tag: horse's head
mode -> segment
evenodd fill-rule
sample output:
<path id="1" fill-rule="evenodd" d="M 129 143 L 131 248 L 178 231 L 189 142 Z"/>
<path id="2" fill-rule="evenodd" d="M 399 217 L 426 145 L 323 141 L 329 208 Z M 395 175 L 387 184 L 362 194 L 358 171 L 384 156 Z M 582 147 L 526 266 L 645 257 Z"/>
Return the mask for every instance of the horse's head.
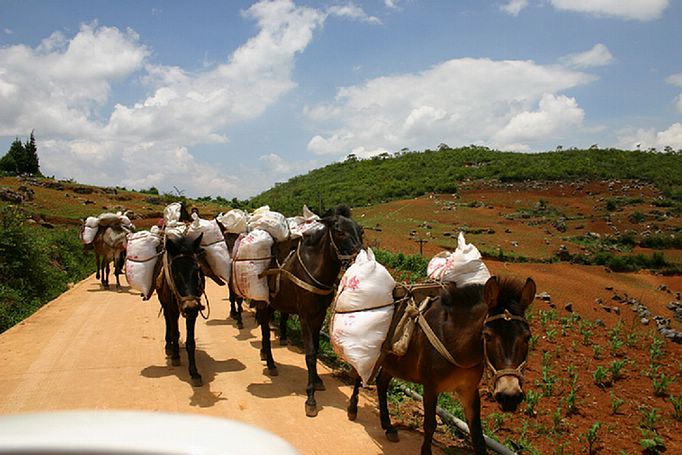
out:
<path id="1" fill-rule="evenodd" d="M 204 292 L 205 279 L 200 264 L 200 259 L 204 252 L 200 245 L 203 237 L 203 233 L 194 239 L 185 236 L 179 237 L 166 237 L 166 253 L 164 257 L 164 265 L 166 280 L 171 291 L 178 303 L 181 314 L 185 315 L 193 311 L 198 312 L 203 308 L 201 304 L 201 297 Z"/>
<path id="2" fill-rule="evenodd" d="M 330 234 L 331 244 L 334 249 L 337 258 L 343 263 L 352 261 L 360 250 L 363 248 L 363 229 L 351 217 L 350 209 L 342 206 L 337 209 L 336 214 L 323 218 L 320 220 L 328 229 Z"/>
<path id="3" fill-rule="evenodd" d="M 525 283 L 512 280 L 500 280 L 493 275 L 486 283 L 484 287 L 483 298 L 488 307 L 488 314 L 484 322 L 483 333 L 484 353 L 486 364 L 493 374 L 494 397 L 504 412 L 513 412 L 524 398 L 523 385 L 523 369 L 526 363 L 529 347 L 529 341 L 531 334 L 529 325 L 524 316 L 525 310 L 534 299 L 536 290 L 535 282 L 529 277 Z"/>

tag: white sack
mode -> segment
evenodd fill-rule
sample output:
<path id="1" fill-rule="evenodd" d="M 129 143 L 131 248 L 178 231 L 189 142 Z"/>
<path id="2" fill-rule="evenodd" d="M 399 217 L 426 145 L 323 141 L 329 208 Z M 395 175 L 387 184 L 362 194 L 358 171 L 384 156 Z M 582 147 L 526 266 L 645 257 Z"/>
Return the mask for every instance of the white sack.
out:
<path id="1" fill-rule="evenodd" d="M 205 250 L 207 261 L 213 273 L 225 281 L 229 281 L 231 268 L 231 262 L 229 253 L 222 231 L 215 220 L 207 220 L 199 218 L 197 214 L 191 214 L 194 220 L 189 226 L 187 234 L 191 238 L 196 238 L 203 232 L 201 247 Z"/>
<path id="2" fill-rule="evenodd" d="M 217 217 L 219 222 L 221 223 L 227 232 L 236 234 L 247 233 L 248 221 L 249 217 L 247 213 L 239 209 L 233 209 L 225 214 L 221 214 Z"/>
<path id="3" fill-rule="evenodd" d="M 99 219 L 91 216 L 86 219 L 82 230 L 81 231 L 80 236 L 81 240 L 84 244 L 88 244 L 92 243 L 98 231 Z"/>
<path id="4" fill-rule="evenodd" d="M 331 340 L 334 351 L 355 368 L 365 384 L 370 383 L 370 376 L 381 353 L 381 347 L 387 335 L 393 315 L 394 309 L 392 305 L 387 307 L 371 309 L 366 311 L 347 313 L 335 313 L 333 317 Z"/>
<path id="5" fill-rule="evenodd" d="M 154 270 L 158 260 L 157 249 L 160 244 L 160 237 L 149 231 L 139 231 L 139 232 L 128 234 L 127 239 L 127 245 L 125 271 L 128 283 L 132 288 L 140 291 L 145 297 L 149 296 L 151 290 L 152 290 Z"/>
<path id="6" fill-rule="evenodd" d="M 361 250 L 354 262 L 347 270 L 342 277 L 337 294 L 335 306 L 336 311 L 344 312 L 375 308 L 391 304 L 393 300 L 392 293 L 396 283 L 386 268 L 376 261 L 372 249 L 368 248 L 367 250 Z"/>
<path id="7" fill-rule="evenodd" d="M 286 218 L 281 213 L 263 209 L 266 205 L 253 212 L 248 221 L 248 230 L 260 229 L 265 231 L 271 235 L 276 241 L 283 241 L 289 238 L 289 228 Z"/>
<path id="8" fill-rule="evenodd" d="M 481 259 L 481 255 L 477 248 L 472 244 L 467 244 L 461 231 L 458 237 L 458 247 L 453 253 L 442 252 L 432 258 L 427 267 L 427 273 L 429 278 L 437 281 L 454 282 L 459 287 L 469 284 L 484 284 L 491 276 L 487 268 Z"/>
<path id="9" fill-rule="evenodd" d="M 121 224 L 121 220 L 119 215 L 112 213 L 106 212 L 101 214 L 97 216 L 99 226 L 104 226 L 102 227 L 110 226 L 118 224 Z"/>
<path id="10" fill-rule="evenodd" d="M 178 238 L 176 237 L 181 237 L 187 234 L 189 230 L 189 224 L 184 222 L 178 221 L 171 221 L 166 223 L 164 229 L 165 234 L 169 237 Z"/>
<path id="11" fill-rule="evenodd" d="M 259 275 L 267 269 L 270 263 L 271 249 L 274 242 L 272 237 L 265 231 L 257 229 L 246 235 L 241 235 L 234 247 L 234 258 L 232 272 L 233 282 L 236 293 L 245 298 L 269 302 L 269 289 L 266 277 L 258 278 Z"/>
<path id="12" fill-rule="evenodd" d="M 181 203 L 175 202 L 166 206 L 164 210 L 164 216 L 165 226 L 173 222 L 179 222 L 181 214 Z"/>

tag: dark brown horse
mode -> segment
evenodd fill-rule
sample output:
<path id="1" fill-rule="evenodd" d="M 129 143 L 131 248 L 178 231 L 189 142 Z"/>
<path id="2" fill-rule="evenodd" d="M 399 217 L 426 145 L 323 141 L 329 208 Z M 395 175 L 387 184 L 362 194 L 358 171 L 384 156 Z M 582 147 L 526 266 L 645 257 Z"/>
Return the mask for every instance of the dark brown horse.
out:
<path id="1" fill-rule="evenodd" d="M 101 280 L 101 284 L 105 289 L 109 289 L 109 283 L 110 263 L 114 261 L 114 273 L 116 280 L 116 288 L 120 290 L 120 281 L 119 279 L 125 259 L 125 252 L 127 240 L 127 235 L 130 231 L 120 225 L 113 225 L 105 227 L 100 227 L 92 243 L 97 267 L 96 278 Z"/>
<path id="2" fill-rule="evenodd" d="M 376 380 L 382 426 L 389 440 L 398 441 L 397 431 L 391 424 L 387 402 L 387 392 L 390 381 L 394 377 L 423 385 L 424 437 L 421 454 L 430 454 L 433 435 L 436 428 L 436 408 L 438 396 L 441 392 L 456 391 L 463 405 L 470 432 L 472 444 L 476 454 L 486 454 L 486 446 L 481 426 L 479 384 L 486 366 L 492 374 L 493 396 L 504 412 L 514 411 L 523 398 L 523 371 L 528 353 L 530 329 L 524 317 L 525 310 L 535 297 L 536 285 L 530 277 L 524 282 L 508 279 L 499 279 L 493 275 L 484 285 L 469 285 L 458 289 L 453 283 L 443 290 L 422 313 L 426 322 L 446 350 L 445 355 L 440 353 L 429 340 L 424 329 L 416 328 L 405 356 L 389 354 L 383 359 L 380 372 Z M 348 409 L 348 418 L 353 421 L 357 415 L 358 392 L 361 381 L 357 378 Z"/>
<path id="3" fill-rule="evenodd" d="M 315 417 L 318 411 L 314 394 L 316 390 L 324 390 L 324 385 L 317 372 L 317 360 L 320 332 L 326 316 L 327 310 L 332 301 L 339 273 L 344 262 L 352 260 L 363 246 L 362 228 L 350 218 L 350 209 L 340 207 L 335 214 L 320 219 L 321 227 L 307 232 L 281 266 L 268 270 L 271 296 L 270 303 L 256 302 L 257 312 L 256 316 L 261 328 L 262 339 L 261 358 L 266 361 L 268 371 L 271 376 L 276 376 L 278 371 L 271 352 L 270 325 L 273 309 L 288 314 L 298 314 L 300 319 L 308 377 L 307 385 L 306 416 Z"/>
<path id="4" fill-rule="evenodd" d="M 186 320 L 186 338 L 185 345 L 188 357 L 188 368 L 193 387 L 203 385 L 202 378 L 196 367 L 195 358 L 195 324 L 200 311 L 204 309 L 201 298 L 204 293 L 205 283 L 205 276 L 209 276 L 220 285 L 225 285 L 222 281 L 212 273 L 204 255 L 204 251 L 200 246 L 203 234 L 193 239 L 186 236 L 178 237 L 167 236 L 165 242 L 165 248 L 158 265 L 154 284 L 157 295 L 162 306 L 166 327 L 165 342 L 165 351 L 173 366 L 180 366 L 179 343 L 179 318 L 181 314 Z"/>

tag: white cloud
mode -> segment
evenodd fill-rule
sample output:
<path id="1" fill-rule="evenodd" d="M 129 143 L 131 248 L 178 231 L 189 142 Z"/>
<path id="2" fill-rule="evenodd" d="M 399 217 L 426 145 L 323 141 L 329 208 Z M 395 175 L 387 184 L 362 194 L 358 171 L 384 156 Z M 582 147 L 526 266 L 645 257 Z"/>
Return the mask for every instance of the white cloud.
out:
<path id="1" fill-rule="evenodd" d="M 560 61 L 564 64 L 576 68 L 585 68 L 603 66 L 611 64 L 615 59 L 607 47 L 602 43 L 597 44 L 591 49 L 585 52 L 572 54 L 560 58 Z"/>
<path id="2" fill-rule="evenodd" d="M 528 0 L 509 0 L 508 3 L 500 6 L 500 9 L 514 16 L 518 16 L 521 10 L 528 6 Z"/>
<path id="3" fill-rule="evenodd" d="M 667 7 L 669 2 L 668 0 L 549 0 L 556 9 L 576 12 L 585 13 L 597 16 L 605 16 L 616 17 L 628 20 L 632 20 L 647 21 L 659 18 Z"/>
<path id="4" fill-rule="evenodd" d="M 353 3 L 349 3 L 345 5 L 336 5 L 329 7 L 328 11 L 330 15 L 334 16 L 345 17 L 351 19 L 358 20 L 369 23 L 377 24 L 381 24 L 381 20 L 374 16 L 368 15 L 363 9 Z"/>
<path id="5" fill-rule="evenodd" d="M 384 3 L 387 8 L 392 9 L 398 9 L 397 0 L 384 0 Z"/>
<path id="6" fill-rule="evenodd" d="M 654 129 L 630 129 L 622 130 L 619 135 L 619 147 L 629 149 L 640 149 L 645 150 L 653 147 L 661 151 L 665 149 L 668 145 L 675 150 L 682 150 L 682 123 L 674 123 L 668 129 L 658 132 Z"/>
<path id="7" fill-rule="evenodd" d="M 666 82 L 674 86 L 682 87 L 682 73 L 678 73 L 670 76 L 666 78 Z M 676 97 L 674 101 L 676 110 L 679 112 L 682 112 L 682 93 Z M 2 89 L 0 86 L 0 93 Z"/>
<path id="8" fill-rule="evenodd" d="M 667 78 L 666 79 L 666 83 L 667 82 L 672 85 L 682 87 L 682 73 L 678 73 L 672 75 Z"/>
<path id="9" fill-rule="evenodd" d="M 550 94 L 544 94 L 540 100 L 537 110 L 521 112 L 513 116 L 505 126 L 492 136 L 495 143 L 502 144 L 502 148 L 509 149 L 527 149 L 524 143 L 558 135 L 563 132 L 581 125 L 584 117 L 584 111 L 579 108 L 575 99 L 564 96 L 557 96 Z"/>
<path id="10" fill-rule="evenodd" d="M 132 30 L 122 31 L 117 28 L 86 24 L 71 38 L 55 32 L 34 49 L 21 45 L 0 48 L 0 135 L 9 136 L 35 129 L 39 139 L 41 166 L 44 173 L 104 185 L 122 185 L 135 188 L 174 185 L 184 189 L 191 195 L 216 194 L 246 196 L 263 188 L 253 188 L 248 181 L 239 184 L 220 167 L 200 162 L 187 148 L 197 145 L 228 142 L 227 130 L 233 123 L 255 118 L 297 85 L 292 79 L 294 59 L 311 41 L 314 30 L 324 23 L 325 14 L 314 9 L 296 6 L 289 0 L 257 2 L 242 13 L 245 18 L 256 21 L 259 32 L 230 55 L 228 61 L 201 72 L 191 73 L 177 67 L 151 64 L 148 59 L 151 54 Z M 117 80 L 137 76 L 150 89 L 147 97 L 129 105 L 119 103 L 107 112 L 112 82 Z"/>
<path id="11" fill-rule="evenodd" d="M 334 155 L 340 158 L 352 153 L 367 153 L 399 150 L 404 147 L 415 149 L 432 147 L 441 141 L 451 145 L 478 143 L 500 147 L 512 147 L 516 149 L 529 149 L 535 142 L 558 138 L 570 127 L 579 127 L 584 116 L 575 99 L 562 96 L 559 92 L 592 81 L 593 77 L 587 74 L 555 66 L 542 66 L 530 61 L 495 61 L 487 59 L 457 59 L 444 62 L 422 72 L 377 78 L 363 84 L 339 89 L 334 102 L 306 108 L 303 115 L 327 130 L 326 134 L 317 134 L 308 142 L 308 149 L 314 153 Z"/>

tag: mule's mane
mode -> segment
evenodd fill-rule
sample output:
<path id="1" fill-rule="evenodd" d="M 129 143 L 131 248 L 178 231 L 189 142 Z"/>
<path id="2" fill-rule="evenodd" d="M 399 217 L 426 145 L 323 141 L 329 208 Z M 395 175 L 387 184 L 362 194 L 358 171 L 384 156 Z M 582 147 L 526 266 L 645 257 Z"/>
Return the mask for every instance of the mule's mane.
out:
<path id="1" fill-rule="evenodd" d="M 468 285 L 458 288 L 455 283 L 448 283 L 447 287 L 441 291 L 440 296 L 441 302 L 444 306 L 451 307 L 462 307 L 464 303 L 468 307 L 472 307 L 481 301 L 483 285 L 475 284 Z"/>

